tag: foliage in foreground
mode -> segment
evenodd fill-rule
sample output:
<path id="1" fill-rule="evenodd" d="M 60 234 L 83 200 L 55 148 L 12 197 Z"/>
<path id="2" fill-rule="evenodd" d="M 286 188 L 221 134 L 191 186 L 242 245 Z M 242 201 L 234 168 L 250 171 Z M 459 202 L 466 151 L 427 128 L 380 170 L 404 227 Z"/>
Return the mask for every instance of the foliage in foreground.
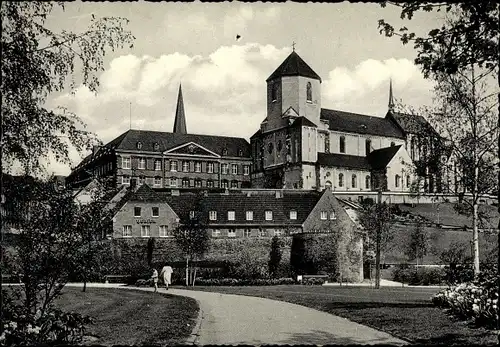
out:
<path id="1" fill-rule="evenodd" d="M 499 295 L 497 286 L 499 274 L 495 270 L 482 272 L 476 281 L 464 283 L 451 287 L 440 292 L 433 297 L 433 303 L 437 306 L 446 309 L 450 313 L 463 320 L 470 321 L 479 326 L 483 326 L 487 328 L 496 329 L 499 318 L 497 309 Z"/>

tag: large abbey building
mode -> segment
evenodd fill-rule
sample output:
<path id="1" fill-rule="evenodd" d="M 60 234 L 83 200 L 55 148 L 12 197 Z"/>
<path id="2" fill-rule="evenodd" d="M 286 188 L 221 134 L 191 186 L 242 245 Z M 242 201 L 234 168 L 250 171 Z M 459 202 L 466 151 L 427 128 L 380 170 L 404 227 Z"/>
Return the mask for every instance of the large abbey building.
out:
<path id="1" fill-rule="evenodd" d="M 436 133 L 423 117 L 395 112 L 391 84 L 388 113 L 384 118 L 322 108 L 321 101 L 321 78 L 294 50 L 267 79 L 267 114 L 259 129 L 250 139 L 250 144 L 243 138 L 191 134 L 187 133 L 181 88 L 179 94 L 173 132 L 129 130 L 102 147 L 97 148 L 74 169 L 67 179 L 67 183 L 75 187 L 85 185 L 94 177 L 109 177 L 115 186 L 128 185 L 135 180 L 138 184 L 145 183 L 158 188 L 248 188 L 322 189 L 329 187 L 334 191 L 372 191 L 381 189 L 385 191 L 408 192 L 415 180 L 413 167 L 423 154 L 432 150 L 432 138 Z M 443 174 L 425 167 L 425 190 L 429 192 L 441 192 L 446 184 L 442 180 Z"/>

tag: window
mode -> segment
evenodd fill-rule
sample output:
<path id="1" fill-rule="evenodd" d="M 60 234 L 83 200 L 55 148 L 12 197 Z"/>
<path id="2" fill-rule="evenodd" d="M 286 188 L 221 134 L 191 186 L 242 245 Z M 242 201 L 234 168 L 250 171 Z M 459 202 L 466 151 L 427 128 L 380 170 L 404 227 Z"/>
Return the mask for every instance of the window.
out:
<path id="1" fill-rule="evenodd" d="M 122 231 L 122 236 L 125 237 L 131 237 L 132 235 L 132 226 L 130 225 L 124 225 Z"/>
<path id="2" fill-rule="evenodd" d="M 149 237 L 151 236 L 150 231 L 150 225 L 142 225 L 141 228 L 141 237 Z"/>
<path id="3" fill-rule="evenodd" d="M 366 139 L 365 142 L 365 154 L 368 155 L 371 151 L 371 141 L 370 139 Z"/>
<path id="4" fill-rule="evenodd" d="M 352 174 L 352 183 L 351 181 L 352 188 L 356 188 L 357 184 L 357 178 L 356 174 Z"/>
<path id="5" fill-rule="evenodd" d="M 265 229 L 259 229 L 259 236 L 262 237 L 267 237 L 267 230 Z"/>
<path id="6" fill-rule="evenodd" d="M 129 185 L 130 183 L 130 176 L 122 176 L 122 184 L 125 184 Z"/>
<path id="7" fill-rule="evenodd" d="M 370 189 L 370 177 L 368 174 L 365 178 L 365 187 L 366 189 Z"/>
<path id="8" fill-rule="evenodd" d="M 395 146 L 395 142 L 391 142 L 390 146 L 393 147 Z"/>
<path id="9" fill-rule="evenodd" d="M 183 161 L 182 166 L 183 164 L 182 168 L 183 172 L 189 172 L 189 162 L 187 161 Z"/>
<path id="10" fill-rule="evenodd" d="M 162 169 L 161 160 L 155 160 L 154 165 L 155 172 L 156 171 L 161 171 Z"/>
<path id="11" fill-rule="evenodd" d="M 159 207 L 152 207 L 152 217 L 159 217 Z"/>
<path id="12" fill-rule="evenodd" d="M 407 175 L 406 178 L 406 187 L 408 188 L 410 187 L 410 183 L 411 179 L 410 180 L 410 175 Z"/>
<path id="13" fill-rule="evenodd" d="M 251 229 L 244 229 L 244 237 L 251 237 Z"/>
<path id="14" fill-rule="evenodd" d="M 209 220 L 214 221 L 218 220 L 217 219 L 217 211 L 209 211 Z"/>
<path id="15" fill-rule="evenodd" d="M 175 171 L 173 172 L 177 171 L 177 161 L 173 160 L 171 160 L 170 163 L 170 171 Z"/>
<path id="16" fill-rule="evenodd" d="M 211 180 L 207 180 L 206 184 L 207 188 L 213 188 L 214 186 L 214 182 Z"/>
<path id="17" fill-rule="evenodd" d="M 140 176 L 139 179 L 139 185 L 143 185 L 145 182 L 145 178 L 144 176 Z"/>
<path id="18" fill-rule="evenodd" d="M 177 185 L 177 178 L 170 178 L 169 181 L 169 186 L 174 187 L 178 186 Z"/>
<path id="19" fill-rule="evenodd" d="M 248 221 L 252 221 L 253 219 L 253 211 L 246 211 L 246 220 Z"/>
<path id="20" fill-rule="evenodd" d="M 209 173 L 213 173 L 214 171 L 214 163 L 208 163 L 207 166 L 207 172 Z"/>
<path id="21" fill-rule="evenodd" d="M 182 187 L 185 188 L 189 187 L 189 179 L 187 178 L 183 178 L 182 181 Z"/>
<path id="22" fill-rule="evenodd" d="M 215 229 L 213 230 L 212 231 L 212 237 L 216 237 L 220 236 L 220 230 Z"/>
<path id="23" fill-rule="evenodd" d="M 141 207 L 134 207 L 134 217 L 141 217 Z"/>
<path id="24" fill-rule="evenodd" d="M 329 134 L 327 134 L 325 135 L 324 144 L 324 152 L 326 153 L 330 153 L 330 139 Z"/>
<path id="25" fill-rule="evenodd" d="M 277 144 L 277 151 L 280 152 L 281 152 L 281 151 L 283 147 L 282 141 L 280 139 Z M 279 156 L 279 153 L 278 154 Z"/>
<path id="26" fill-rule="evenodd" d="M 197 188 L 201 188 L 202 186 L 202 180 L 200 179 L 195 179 L 195 187 Z"/>
<path id="27" fill-rule="evenodd" d="M 228 221 L 234 221 L 235 219 L 235 211 L 228 211 Z"/>
<path id="28" fill-rule="evenodd" d="M 284 232 L 284 230 L 282 229 L 275 229 L 274 232 L 274 236 L 283 236 Z"/>
<path id="29" fill-rule="evenodd" d="M 290 210 L 290 220 L 296 220 L 297 218 L 297 211 L 292 210 L 291 212 Z"/>
<path id="30" fill-rule="evenodd" d="M 199 173 L 200 171 L 201 173 L 201 162 L 195 162 L 195 172 Z"/>
<path id="31" fill-rule="evenodd" d="M 327 220 L 327 212 L 325 211 L 321 211 L 320 214 L 320 219 L 323 220 Z"/>
<path id="32" fill-rule="evenodd" d="M 249 175 L 250 171 L 250 169 L 249 165 L 244 165 L 243 168 L 243 175 Z"/>
<path id="33" fill-rule="evenodd" d="M 222 164 L 221 167 L 221 173 L 224 174 L 228 174 L 229 169 L 229 165 L 227 164 Z"/>
<path id="34" fill-rule="evenodd" d="M 159 237 L 171 237 L 173 236 L 171 231 L 169 230 L 167 225 L 163 225 L 159 226 Z"/>
<path id="35" fill-rule="evenodd" d="M 238 181 L 233 181 L 235 180 L 231 181 L 231 188 L 238 188 Z"/>
<path id="36" fill-rule="evenodd" d="M 395 175 L 395 187 L 399 187 L 400 183 L 400 177 L 399 175 Z"/>
<path id="37" fill-rule="evenodd" d="M 345 143 L 345 136 L 340 136 L 340 137 L 339 141 L 340 139 L 339 147 L 340 153 L 344 153 L 346 152 Z"/>
<path id="38" fill-rule="evenodd" d="M 278 87 L 279 87 L 278 83 L 274 83 L 271 87 L 271 101 L 276 101 L 278 96 Z"/>
<path id="39" fill-rule="evenodd" d="M 190 211 L 189 213 L 189 217 L 190 219 L 194 219 L 195 217 L 195 211 Z"/>
<path id="40" fill-rule="evenodd" d="M 138 150 L 142 149 L 142 142 L 137 142 L 137 149 L 140 149 Z"/>
<path id="41" fill-rule="evenodd" d="M 272 211 L 265 211 L 265 220 L 267 221 L 271 221 L 273 219 L 273 215 Z"/>
<path id="42" fill-rule="evenodd" d="M 155 177 L 154 180 L 154 186 L 159 187 L 161 187 L 162 183 L 162 178 L 160 177 Z"/>
<path id="43" fill-rule="evenodd" d="M 331 189 L 332 183 L 331 181 L 326 181 L 325 184 L 325 188 L 330 189 Z"/>
<path id="44" fill-rule="evenodd" d="M 238 156 L 241 157 L 243 156 L 243 150 L 239 149 L 238 152 Z"/>
<path id="45" fill-rule="evenodd" d="M 138 163 L 138 169 L 145 169 L 146 167 L 146 159 L 144 158 L 139 158 Z"/>
<path id="46" fill-rule="evenodd" d="M 126 157 L 122 158 L 122 168 L 125 169 L 130 169 L 131 167 L 131 159 L 129 157 Z"/>
<path id="47" fill-rule="evenodd" d="M 159 149 L 159 144 L 158 143 L 154 143 L 154 146 L 153 147 L 155 151 L 158 151 Z"/>
<path id="48" fill-rule="evenodd" d="M 229 229 L 228 232 L 228 237 L 236 237 L 236 230 L 234 229 Z"/>
<path id="49" fill-rule="evenodd" d="M 221 183 L 221 188 L 229 188 L 229 182 L 226 180 L 222 180 Z"/>
<path id="50" fill-rule="evenodd" d="M 273 150 L 274 147 L 272 142 L 271 141 L 268 145 L 268 150 L 269 154 L 272 154 Z"/>
<path id="51" fill-rule="evenodd" d="M 339 173 L 338 180 L 339 178 L 339 187 L 343 187 L 343 181 L 344 181 L 343 179 L 344 177 L 342 173 Z"/>
<path id="52" fill-rule="evenodd" d="M 238 165 L 236 164 L 232 164 L 232 173 L 233 175 L 237 175 L 238 173 Z"/>
<path id="53" fill-rule="evenodd" d="M 223 156 L 227 156 L 228 155 L 228 151 L 227 148 L 223 148 L 222 153 Z"/>
<path id="54" fill-rule="evenodd" d="M 307 101 L 312 102 L 312 86 L 311 82 L 308 82 L 307 84 L 306 91 L 306 95 Z"/>

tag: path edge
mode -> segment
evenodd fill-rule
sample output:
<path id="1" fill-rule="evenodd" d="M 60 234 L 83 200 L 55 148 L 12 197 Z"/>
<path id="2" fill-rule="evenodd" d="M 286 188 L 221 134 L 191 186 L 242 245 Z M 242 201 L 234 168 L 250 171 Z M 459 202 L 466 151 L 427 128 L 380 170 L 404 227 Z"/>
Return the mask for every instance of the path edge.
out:
<path id="1" fill-rule="evenodd" d="M 196 345 L 197 345 L 197 341 L 199 337 L 199 331 L 200 331 L 203 318 L 203 312 L 201 304 L 199 300 L 196 300 L 197 303 L 199 308 L 198 313 L 198 317 L 197 315 L 195 326 L 194 326 L 190 335 L 187 339 L 186 342 L 187 344 Z"/>

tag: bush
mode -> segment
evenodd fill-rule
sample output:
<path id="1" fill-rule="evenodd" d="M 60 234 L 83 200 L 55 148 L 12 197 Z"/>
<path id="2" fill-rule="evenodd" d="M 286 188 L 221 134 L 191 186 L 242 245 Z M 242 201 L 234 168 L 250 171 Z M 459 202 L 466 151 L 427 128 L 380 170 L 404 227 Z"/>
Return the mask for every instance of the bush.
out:
<path id="1" fill-rule="evenodd" d="M 302 284 L 307 285 L 321 285 L 325 283 L 325 279 L 321 278 L 316 278 L 312 277 L 314 278 L 307 278 L 302 281 Z"/>
<path id="2" fill-rule="evenodd" d="M 439 285 L 443 283 L 445 278 L 445 273 L 443 269 L 439 268 L 419 268 L 409 267 L 406 264 L 400 265 L 393 270 L 392 277 L 394 281 L 405 283 L 411 285 Z"/>
<path id="3" fill-rule="evenodd" d="M 246 279 L 224 278 L 219 279 L 217 278 L 209 278 L 205 279 L 201 278 L 196 281 L 196 285 L 205 286 L 259 286 L 280 285 L 284 285 L 295 284 L 295 280 L 291 278 L 264 279 Z"/>

